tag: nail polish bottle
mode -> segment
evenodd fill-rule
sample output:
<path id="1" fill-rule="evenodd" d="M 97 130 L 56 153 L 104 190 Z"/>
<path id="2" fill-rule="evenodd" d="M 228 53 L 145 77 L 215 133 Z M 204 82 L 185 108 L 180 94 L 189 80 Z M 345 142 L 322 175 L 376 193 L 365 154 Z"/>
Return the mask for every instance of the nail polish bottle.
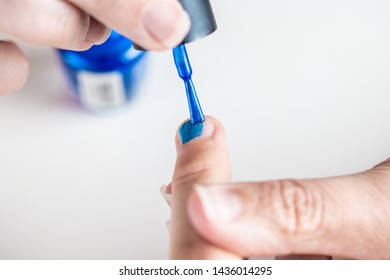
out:
<path id="1" fill-rule="evenodd" d="M 59 49 L 58 53 L 73 94 L 84 109 L 88 111 L 96 112 L 103 111 L 121 106 L 127 103 L 132 97 L 145 69 L 145 60 L 147 53 L 136 50 L 133 45 L 132 41 L 128 39 L 113 30 L 108 40 L 103 45 L 94 46 L 88 50 L 84 51 L 72 51 Z"/>

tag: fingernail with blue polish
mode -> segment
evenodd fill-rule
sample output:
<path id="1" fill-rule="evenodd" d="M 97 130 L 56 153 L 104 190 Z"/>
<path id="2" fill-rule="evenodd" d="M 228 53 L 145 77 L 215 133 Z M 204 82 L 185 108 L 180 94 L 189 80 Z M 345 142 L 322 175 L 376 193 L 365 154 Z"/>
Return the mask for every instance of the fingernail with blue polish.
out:
<path id="1" fill-rule="evenodd" d="M 185 144 L 190 141 L 201 136 L 205 137 L 206 136 L 211 135 L 212 131 L 212 127 L 211 123 L 207 122 L 195 124 L 191 124 L 191 121 L 187 121 L 180 127 L 179 131 L 180 139 L 182 144 Z"/>

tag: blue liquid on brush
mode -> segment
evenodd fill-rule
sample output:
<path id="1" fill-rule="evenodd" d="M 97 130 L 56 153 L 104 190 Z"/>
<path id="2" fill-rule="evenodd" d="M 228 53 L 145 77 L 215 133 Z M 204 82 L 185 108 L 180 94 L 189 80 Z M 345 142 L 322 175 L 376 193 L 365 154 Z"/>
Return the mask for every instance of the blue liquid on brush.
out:
<path id="1" fill-rule="evenodd" d="M 192 69 L 188 57 L 185 46 L 186 45 L 182 44 L 177 47 L 173 49 L 173 53 L 174 59 L 179 76 L 183 79 L 185 86 L 188 103 L 190 114 L 191 124 L 194 125 L 199 123 L 203 123 L 205 120 L 203 112 L 199 101 L 197 95 L 191 76 L 192 76 Z"/>

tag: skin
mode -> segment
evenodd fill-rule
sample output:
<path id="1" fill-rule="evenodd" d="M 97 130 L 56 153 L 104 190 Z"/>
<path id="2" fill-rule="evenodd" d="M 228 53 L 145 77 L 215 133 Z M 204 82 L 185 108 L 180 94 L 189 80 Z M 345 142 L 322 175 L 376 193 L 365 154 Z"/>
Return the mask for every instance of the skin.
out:
<path id="1" fill-rule="evenodd" d="M 172 194 L 172 217 L 170 225 L 171 244 L 170 245 L 170 259 L 240 259 L 240 256 L 211 244 L 201 237 L 193 228 L 190 223 L 186 214 L 188 197 L 192 191 L 195 184 L 212 184 L 230 181 L 230 165 L 226 146 L 224 130 L 220 123 L 215 119 L 208 117 L 204 125 L 202 136 L 187 143 L 182 145 L 178 133 L 176 137 L 177 159 L 172 182 L 167 188 L 168 192 Z"/>
<path id="2" fill-rule="evenodd" d="M 305 180 L 297 180 L 289 179 L 261 182 L 230 183 L 229 159 L 227 155 L 226 140 L 222 125 L 217 120 L 208 117 L 206 121 L 215 124 L 212 136 L 203 135 L 182 146 L 176 135 L 177 159 L 172 184 L 164 190 L 166 196 L 172 193 L 170 204 L 172 208 L 171 233 L 171 257 L 184 259 L 237 258 L 267 256 L 287 256 L 279 259 L 329 259 L 329 256 L 352 259 L 390 259 L 390 170 L 390 159 L 369 170 L 356 174 L 337 177 Z"/>
<path id="3" fill-rule="evenodd" d="M 139 45 L 149 50 L 163 50 L 171 48 L 180 43 L 188 32 L 190 25 L 189 17 L 177 0 L 70 0 L 66 1 L 52 0 L 0 0 L 0 33 L 34 46 L 49 46 L 59 48 L 75 50 L 85 50 L 96 44 L 101 44 L 109 37 L 111 29 L 115 29 L 132 40 Z M 0 94 L 16 91 L 22 87 L 28 77 L 28 63 L 26 57 L 17 46 L 8 42 L 0 42 Z"/>
<path id="4" fill-rule="evenodd" d="M 28 74 L 28 62 L 26 57 L 20 49 L 14 43 L 10 42 L 6 42 L 0 41 L 0 94 L 14 91 L 19 89 L 23 86 L 24 82 L 27 78 Z"/>

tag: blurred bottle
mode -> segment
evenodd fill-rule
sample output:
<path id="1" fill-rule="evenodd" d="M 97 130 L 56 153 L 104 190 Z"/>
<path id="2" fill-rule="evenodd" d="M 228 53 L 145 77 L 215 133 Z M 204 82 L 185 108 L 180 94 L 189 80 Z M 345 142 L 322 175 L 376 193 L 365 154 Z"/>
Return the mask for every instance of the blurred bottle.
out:
<path id="1" fill-rule="evenodd" d="M 117 107 L 126 103 L 131 99 L 144 71 L 146 52 L 139 51 L 134 49 L 132 41 L 113 31 L 108 40 L 103 45 L 95 46 L 86 51 L 80 51 L 58 50 L 61 60 L 74 95 L 82 106 L 84 108 L 89 111 L 99 111 Z"/>

